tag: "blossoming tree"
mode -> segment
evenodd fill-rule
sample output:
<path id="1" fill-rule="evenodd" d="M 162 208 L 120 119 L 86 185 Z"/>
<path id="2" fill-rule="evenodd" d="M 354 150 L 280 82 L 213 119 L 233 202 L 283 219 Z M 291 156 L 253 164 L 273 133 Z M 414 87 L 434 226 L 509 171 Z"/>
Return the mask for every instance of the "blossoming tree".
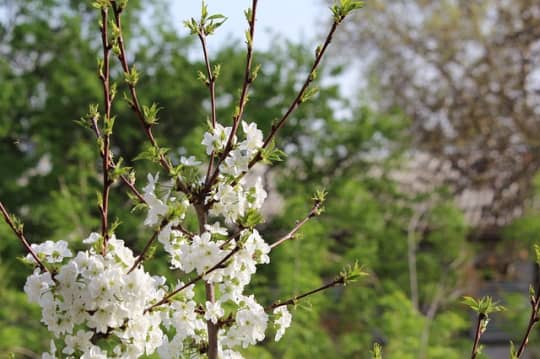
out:
<path id="1" fill-rule="evenodd" d="M 163 358 L 199 357 L 218 358 L 241 358 L 238 350 L 262 341 L 269 326 L 274 328 L 276 342 L 283 336 L 292 319 L 288 308 L 303 298 L 335 286 L 346 284 L 365 274 L 357 264 L 347 267 L 332 281 L 309 292 L 263 306 L 245 290 L 258 265 L 269 263 L 271 250 L 291 240 L 305 223 L 322 213 L 325 194 L 322 190 L 314 195 L 311 210 L 283 237 L 267 244 L 255 227 L 263 220 L 260 210 L 267 196 L 260 178 L 249 180 L 246 176 L 257 163 L 270 163 L 282 160 L 284 154 L 275 145 L 276 136 L 296 108 L 316 95 L 317 90 L 312 84 L 317 75 L 317 69 L 337 28 L 352 11 L 363 6 L 361 1 L 341 0 L 331 7 L 333 22 L 324 42 L 316 49 L 314 62 L 306 79 L 288 108 L 265 136 L 255 123 L 243 118 L 250 87 L 259 69 L 252 66 L 257 0 L 244 12 L 249 26 L 246 35 L 247 52 L 244 78 L 237 106 L 229 126 L 217 119 L 215 86 L 221 67 L 211 65 L 205 40 L 226 20 L 222 14 L 210 15 L 204 2 L 199 20 L 191 19 L 185 23 L 189 30 L 200 39 L 206 70 L 198 75 L 210 92 L 210 120 L 202 141 L 208 156 L 207 165 L 192 156 L 173 159 L 155 138 L 151 129 L 158 123 L 158 105 L 141 105 L 137 93 L 138 72 L 128 60 L 122 29 L 122 16 L 127 7 L 127 0 L 95 0 L 94 5 L 101 15 L 99 26 L 103 52 L 97 68 L 103 91 L 103 105 L 90 105 L 88 114 L 80 121 L 96 135 L 102 162 L 102 189 L 97 200 L 102 225 L 99 232 L 91 233 L 83 242 L 87 248 L 74 253 L 65 241 L 32 244 L 26 239 L 22 223 L 0 203 L 0 213 L 27 251 L 26 261 L 35 268 L 24 287 L 29 299 L 41 307 L 42 321 L 55 338 L 44 358 L 135 358 L 157 352 Z M 114 56 L 118 59 L 123 71 L 128 94 L 126 98 L 149 141 L 149 148 L 140 157 L 154 161 L 162 167 L 162 173 L 147 175 L 147 184 L 139 191 L 133 169 L 123 166 L 121 158 L 113 154 L 111 142 L 115 119 L 113 108 L 117 87 L 111 76 L 111 61 Z M 115 182 L 122 182 L 131 194 L 137 206 L 147 211 L 144 225 L 150 227 L 153 233 L 142 250 L 136 256 L 115 233 L 118 223 L 109 223 L 109 194 Z M 172 283 L 145 270 L 144 262 L 150 258 L 157 242 L 166 250 L 169 269 L 191 276 L 189 280 Z M 198 231 L 190 231 L 185 222 L 186 214 L 194 212 L 198 220 Z M 205 293 L 204 297 L 197 296 L 200 287 Z"/>

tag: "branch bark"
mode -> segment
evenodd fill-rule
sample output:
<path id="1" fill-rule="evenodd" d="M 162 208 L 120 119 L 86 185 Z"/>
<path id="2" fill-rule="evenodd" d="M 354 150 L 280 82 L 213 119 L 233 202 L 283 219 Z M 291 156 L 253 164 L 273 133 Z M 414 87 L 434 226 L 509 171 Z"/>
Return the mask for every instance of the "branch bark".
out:
<path id="1" fill-rule="evenodd" d="M 22 226 L 17 226 L 1 201 L 0 202 L 0 211 L 5 221 L 14 233 L 18 238 L 28 253 L 30 254 L 42 271 L 51 273 L 49 269 L 44 265 L 35 252 L 26 238 L 23 231 Z"/>

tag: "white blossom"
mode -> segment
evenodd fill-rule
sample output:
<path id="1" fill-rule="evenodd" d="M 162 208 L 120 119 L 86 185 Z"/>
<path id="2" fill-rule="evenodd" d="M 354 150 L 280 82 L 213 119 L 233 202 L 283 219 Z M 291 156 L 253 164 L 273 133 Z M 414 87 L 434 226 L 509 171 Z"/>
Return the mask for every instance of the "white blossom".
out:
<path id="1" fill-rule="evenodd" d="M 209 224 L 205 224 L 205 229 L 212 234 L 218 234 L 223 236 L 227 236 L 228 232 L 227 233 L 227 228 L 221 226 L 220 222 L 218 221 L 211 225 Z"/>
<path id="2" fill-rule="evenodd" d="M 286 306 L 282 306 L 277 308 L 273 310 L 274 318 L 274 325 L 277 329 L 275 337 L 275 341 L 279 341 L 284 334 L 286 329 L 291 325 L 292 317 Z"/>
<path id="3" fill-rule="evenodd" d="M 211 303 L 213 302 L 207 301 L 205 304 L 206 309 L 205 314 L 205 319 L 210 321 L 215 324 L 217 323 L 218 319 L 224 315 L 224 311 L 219 302 Z"/>
<path id="4" fill-rule="evenodd" d="M 206 152 L 209 156 L 213 151 L 219 151 L 224 149 L 232 130 L 232 127 L 224 127 L 220 124 L 216 122 L 216 126 L 209 132 L 205 132 L 203 139 L 202 144 L 206 146 Z M 235 143 L 235 137 L 232 142 Z"/>
<path id="5" fill-rule="evenodd" d="M 249 124 L 242 120 L 242 128 L 246 136 L 246 140 L 240 145 L 245 148 L 250 154 L 252 154 L 261 148 L 263 144 L 263 133 L 257 127 L 256 123 L 253 122 Z"/>
<path id="6" fill-rule="evenodd" d="M 66 241 L 61 241 L 55 242 L 48 240 L 40 244 L 32 244 L 31 247 L 38 256 L 39 257 L 44 257 L 45 261 L 49 263 L 58 263 L 62 262 L 64 258 L 68 257 L 72 257 L 72 253 L 69 249 Z M 27 254 L 26 259 L 30 261 L 34 261 L 33 255 Z"/>
<path id="7" fill-rule="evenodd" d="M 181 164 L 185 166 L 198 166 L 203 162 L 198 161 L 195 157 L 196 156 L 188 156 L 190 157 L 181 156 L 180 161 Z"/>

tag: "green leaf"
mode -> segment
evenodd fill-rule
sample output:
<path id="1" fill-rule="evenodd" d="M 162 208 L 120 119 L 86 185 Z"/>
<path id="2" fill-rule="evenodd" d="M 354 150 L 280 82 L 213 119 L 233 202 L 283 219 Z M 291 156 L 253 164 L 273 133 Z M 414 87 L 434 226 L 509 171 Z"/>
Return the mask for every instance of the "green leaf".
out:
<path id="1" fill-rule="evenodd" d="M 100 10 L 103 9 L 105 9 L 111 6 L 110 0 L 96 0 L 92 2 L 92 7 L 93 7 Z"/>
<path id="2" fill-rule="evenodd" d="M 114 116 L 113 116 L 109 118 L 105 118 L 104 125 L 105 125 L 103 131 L 105 136 L 109 136 L 112 135 L 113 131 L 113 129 L 116 117 Z"/>
<path id="3" fill-rule="evenodd" d="M 119 227 L 122 222 L 117 218 L 115 218 L 114 222 L 109 226 L 109 230 L 108 231 L 109 236 L 111 236 L 115 233 L 117 228 Z"/>
<path id="4" fill-rule="evenodd" d="M 335 23 L 341 23 L 345 17 L 351 13 L 351 12 L 364 6 L 364 2 L 355 0 L 340 0 L 339 3 L 334 4 L 330 9 L 331 9 L 334 19 Z"/>
<path id="5" fill-rule="evenodd" d="M 149 160 L 155 163 L 159 163 L 162 157 L 166 155 L 168 153 L 169 149 L 165 148 L 157 148 L 153 146 L 149 146 L 133 159 L 135 160 Z"/>
<path id="6" fill-rule="evenodd" d="M 469 296 L 464 296 L 462 302 L 464 304 L 468 306 L 473 310 L 479 314 L 487 317 L 490 313 L 504 311 L 505 309 L 504 307 L 498 304 L 498 302 L 494 302 L 491 296 L 487 296 L 483 297 L 479 300 Z"/>
<path id="7" fill-rule="evenodd" d="M 252 19 L 253 15 L 253 11 L 252 8 L 247 8 L 249 9 L 244 10 L 245 19 L 250 23 Z"/>
<path id="8" fill-rule="evenodd" d="M 139 80 L 139 74 L 135 66 L 132 66 L 132 67 L 129 72 L 124 73 L 126 83 L 131 86 L 136 86 L 136 85 Z"/>
<path id="9" fill-rule="evenodd" d="M 245 215 L 240 220 L 239 218 L 239 222 L 243 227 L 248 228 L 253 228 L 264 221 L 264 219 L 261 213 L 257 210 L 253 208 L 249 208 L 251 209 L 248 209 Z"/>
<path id="10" fill-rule="evenodd" d="M 510 341 L 510 359 L 516 359 L 520 358 L 518 357 L 516 349 L 514 344 L 513 341 Z"/>
<path id="11" fill-rule="evenodd" d="M 260 64 L 257 64 L 253 70 L 252 69 L 251 75 L 249 81 L 252 82 L 256 79 L 260 70 L 261 66 Z"/>
<path id="12" fill-rule="evenodd" d="M 312 198 L 313 201 L 317 204 L 321 204 L 325 202 L 328 192 L 324 189 L 317 189 Z"/>
<path id="13" fill-rule="evenodd" d="M 262 150 L 262 162 L 267 164 L 271 164 L 277 162 L 281 162 L 285 160 L 287 156 L 285 152 L 280 149 L 275 147 L 275 141 L 272 141 L 269 146 Z"/>
<path id="14" fill-rule="evenodd" d="M 306 89 L 306 90 L 302 95 L 300 99 L 301 104 L 310 100 L 314 97 L 319 93 L 319 91 L 318 87 L 314 86 Z"/>
<path id="15" fill-rule="evenodd" d="M 184 26 L 190 30 L 190 34 L 193 35 L 198 34 L 199 32 L 199 27 L 197 21 L 193 18 L 189 19 L 191 20 L 187 20 L 183 21 Z"/>
<path id="16" fill-rule="evenodd" d="M 205 1 L 202 1 L 201 12 L 201 23 L 207 18 L 208 14 L 208 8 Z"/>
<path id="17" fill-rule="evenodd" d="M 212 71 L 212 75 L 214 80 L 218 78 L 221 72 L 221 64 L 215 64 Z"/>
<path id="18" fill-rule="evenodd" d="M 132 169 L 131 167 L 123 166 L 122 167 L 123 160 L 124 159 L 120 157 L 116 165 L 111 172 L 111 179 L 114 181 L 118 180 L 121 176 L 128 175 L 131 173 Z"/>
<path id="19" fill-rule="evenodd" d="M 378 343 L 374 343 L 373 345 L 373 349 L 371 350 L 372 358 L 373 359 L 382 359 L 382 346 Z"/>
<path id="20" fill-rule="evenodd" d="M 146 106 L 143 105 L 143 111 L 145 123 L 152 126 L 158 123 L 158 113 L 161 109 L 162 108 L 158 108 L 156 103 L 153 103 L 150 107 Z"/>
<path id="21" fill-rule="evenodd" d="M 207 35 L 212 35 L 220 26 L 224 24 L 227 19 L 228 18 L 222 15 L 213 15 L 214 19 L 219 19 L 217 20 L 213 20 L 209 21 L 208 25 L 204 26 L 204 33 Z"/>
<path id="22" fill-rule="evenodd" d="M 360 278 L 363 277 L 370 275 L 363 268 L 363 267 L 359 265 L 357 261 L 356 261 L 351 265 L 349 265 L 342 270 L 338 278 L 342 279 L 343 286 L 356 281 Z"/>

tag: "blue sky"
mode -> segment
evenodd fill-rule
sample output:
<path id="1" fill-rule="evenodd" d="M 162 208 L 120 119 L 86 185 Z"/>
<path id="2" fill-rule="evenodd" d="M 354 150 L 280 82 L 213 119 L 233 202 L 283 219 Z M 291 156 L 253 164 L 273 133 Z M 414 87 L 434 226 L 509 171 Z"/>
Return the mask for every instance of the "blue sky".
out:
<path id="1" fill-rule="evenodd" d="M 255 47 L 262 50 L 267 49 L 273 34 L 277 34 L 292 40 L 311 43 L 314 39 L 321 37 L 320 24 L 330 18 L 330 12 L 327 4 L 323 4 L 323 0 L 259 0 L 257 20 L 257 31 L 255 37 Z M 243 42 L 243 35 L 247 25 L 244 16 L 243 11 L 251 5 L 251 0 L 206 0 L 210 14 L 219 13 L 229 17 L 226 22 L 215 35 L 209 39 L 209 47 L 214 48 L 233 39 Z M 173 0 L 171 10 L 173 19 L 177 23 L 192 17 L 200 18 L 201 0 Z"/>

